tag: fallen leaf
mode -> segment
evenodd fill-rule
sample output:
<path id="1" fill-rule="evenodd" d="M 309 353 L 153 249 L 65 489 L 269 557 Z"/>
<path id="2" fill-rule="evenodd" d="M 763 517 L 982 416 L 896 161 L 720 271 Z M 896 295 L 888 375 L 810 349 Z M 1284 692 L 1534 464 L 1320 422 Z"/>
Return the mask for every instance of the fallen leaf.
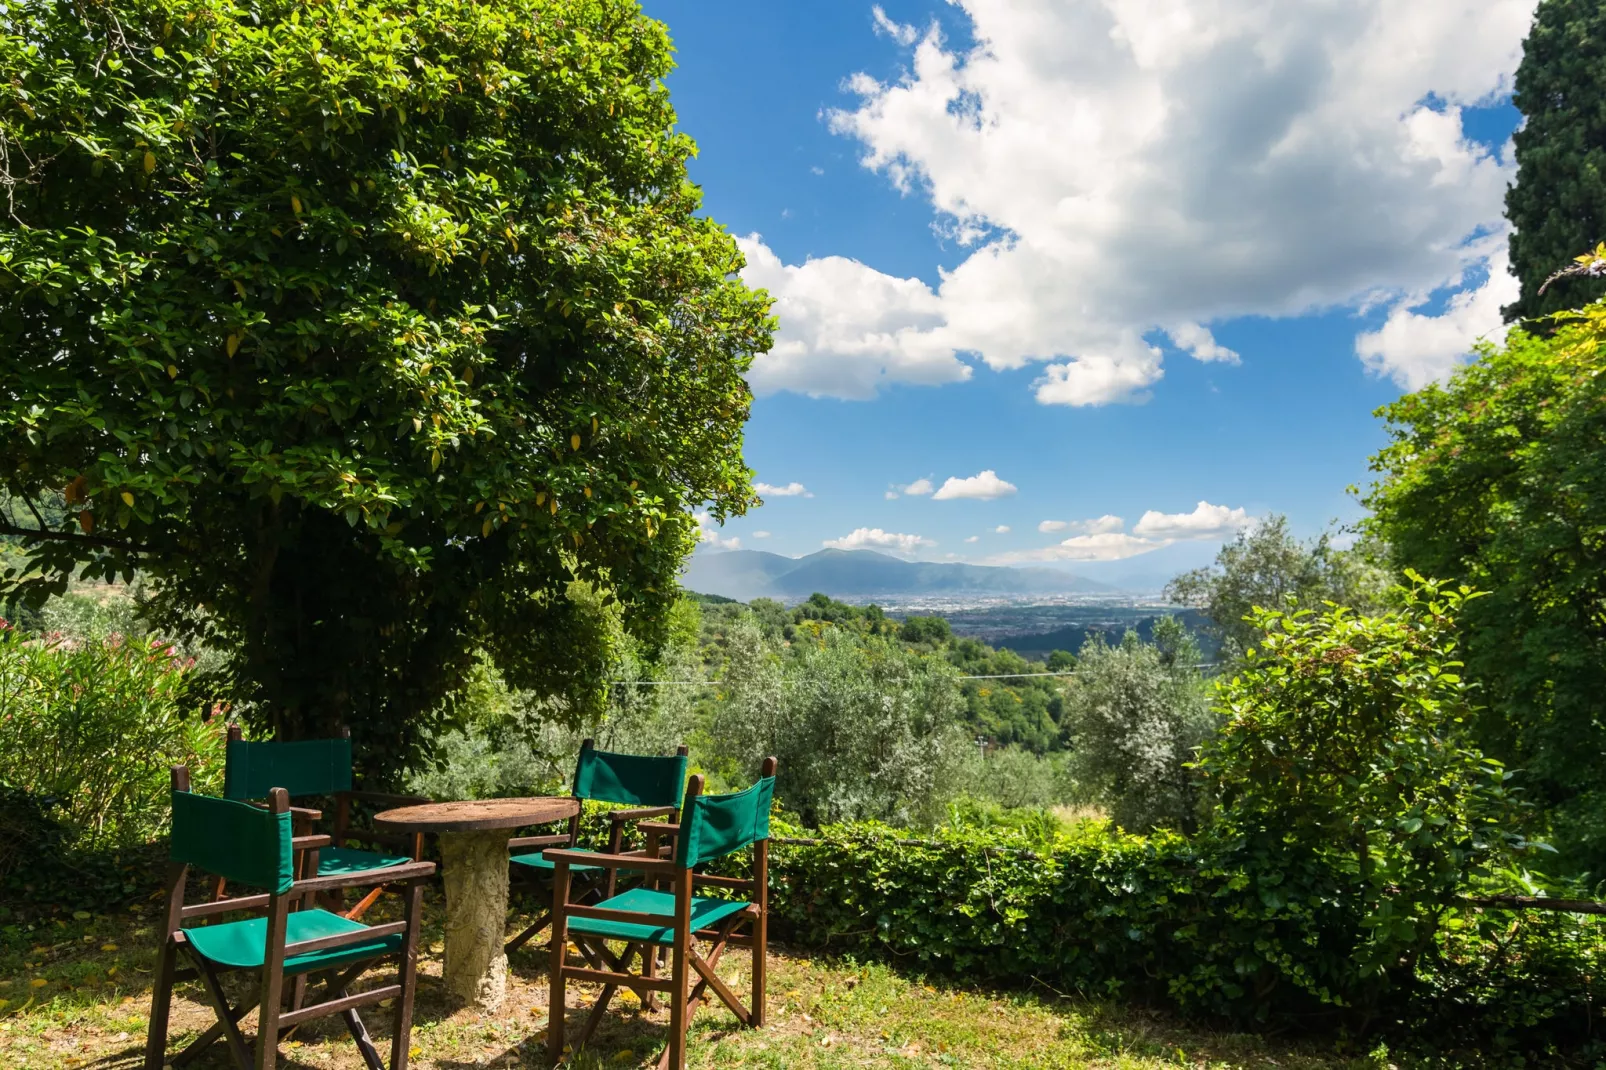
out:
<path id="1" fill-rule="evenodd" d="M 114 952 L 119 950 L 119 945 L 112 943 L 101 944 L 100 950 L 103 952 Z"/>
<path id="2" fill-rule="evenodd" d="M 41 988 L 49 984 L 48 980 L 41 978 L 33 978 L 29 983 L 32 988 L 36 989 Z"/>

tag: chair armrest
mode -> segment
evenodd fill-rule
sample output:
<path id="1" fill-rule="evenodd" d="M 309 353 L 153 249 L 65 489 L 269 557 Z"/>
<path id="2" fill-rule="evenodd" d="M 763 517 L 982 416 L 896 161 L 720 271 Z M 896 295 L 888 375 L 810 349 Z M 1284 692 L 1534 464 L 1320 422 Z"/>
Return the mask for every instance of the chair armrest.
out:
<path id="1" fill-rule="evenodd" d="M 643 821 L 638 823 L 638 830 L 645 832 L 650 831 L 668 835 L 678 835 L 681 825 L 677 823 Z"/>
<path id="2" fill-rule="evenodd" d="M 379 803 L 396 807 L 427 804 L 434 801 L 428 797 L 358 790 L 347 790 L 336 794 L 352 799 L 368 802 Z"/>
<path id="3" fill-rule="evenodd" d="M 607 815 L 613 823 L 622 823 L 642 819 L 667 815 L 675 813 L 677 808 L 672 806 L 660 806 L 658 807 L 647 807 L 610 811 Z"/>
<path id="4" fill-rule="evenodd" d="M 330 835 L 309 835 L 305 836 L 292 837 L 292 851 L 299 851 L 330 846 L 333 841 Z"/>
<path id="5" fill-rule="evenodd" d="M 436 863 L 424 861 L 341 876 L 318 877 L 295 881 L 290 893 L 298 895 L 356 887 L 371 887 L 424 879 L 435 875 Z"/>
<path id="6" fill-rule="evenodd" d="M 509 838 L 508 847 L 514 849 L 533 847 L 548 847 L 567 844 L 569 840 L 568 834 L 548 834 L 547 835 Z"/>
<path id="7" fill-rule="evenodd" d="M 547 861 L 614 869 L 628 869 L 671 876 L 675 871 L 674 864 L 647 856 L 644 852 L 632 852 L 613 854 L 552 848 L 541 852 Z"/>
<path id="8" fill-rule="evenodd" d="M 318 809 L 291 805 L 287 810 L 295 817 L 310 821 L 317 821 L 322 819 L 323 815 L 322 811 Z M 246 800 L 248 804 L 260 809 L 267 809 L 267 804 L 259 800 Z"/>

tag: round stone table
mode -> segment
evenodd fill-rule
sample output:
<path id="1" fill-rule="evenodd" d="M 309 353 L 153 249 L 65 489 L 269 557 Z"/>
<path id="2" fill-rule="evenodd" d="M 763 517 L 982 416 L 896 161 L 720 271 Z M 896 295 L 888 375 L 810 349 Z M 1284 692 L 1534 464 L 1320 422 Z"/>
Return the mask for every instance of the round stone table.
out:
<path id="1" fill-rule="evenodd" d="M 384 810 L 373 817 L 379 830 L 407 833 L 438 833 L 446 898 L 444 984 L 450 996 L 487 1012 L 497 1009 L 506 995 L 507 961 L 503 950 L 509 890 L 509 833 L 512 829 L 569 819 L 579 811 L 579 801 L 570 797 L 537 797 L 434 803 Z"/>

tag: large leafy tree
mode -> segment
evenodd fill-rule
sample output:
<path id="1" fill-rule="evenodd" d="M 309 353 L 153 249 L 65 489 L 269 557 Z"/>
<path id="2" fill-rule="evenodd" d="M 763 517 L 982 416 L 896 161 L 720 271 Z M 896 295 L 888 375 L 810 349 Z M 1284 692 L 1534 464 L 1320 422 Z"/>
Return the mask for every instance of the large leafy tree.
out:
<path id="1" fill-rule="evenodd" d="M 28 549 L 8 584 L 37 599 L 79 573 L 150 577 L 161 623 L 231 650 L 238 684 L 263 721 L 290 738 L 349 724 L 376 766 L 406 762 L 484 648 L 512 684 L 586 699 L 602 679 L 610 631 L 566 592 L 577 577 L 622 602 L 628 626 L 650 638 L 673 600 L 677 568 L 697 537 L 688 509 L 705 501 L 718 520 L 754 502 L 739 446 L 750 397 L 742 372 L 770 340 L 767 298 L 741 286 L 735 242 L 704 217 L 662 78 L 672 65 L 666 31 L 625 0 L 5 0 L 0 18 L 0 475 L 8 500 L 3 530 Z"/>
<path id="2" fill-rule="evenodd" d="M 1221 641 L 1223 657 L 1236 660 L 1253 647 L 1262 634 L 1252 616 L 1255 609 L 1320 609 L 1327 601 L 1365 612 L 1379 608 L 1390 585 L 1390 574 L 1377 563 L 1384 550 L 1368 541 L 1347 549 L 1337 549 L 1328 533 L 1304 542 L 1290 532 L 1286 517 L 1275 513 L 1222 546 L 1213 564 L 1178 575 L 1166 586 L 1165 595 L 1171 603 L 1198 608 L 1208 617 L 1210 631 Z"/>
<path id="3" fill-rule="evenodd" d="M 1399 562 L 1425 574 L 1461 580 L 1490 593 L 1463 608 L 1464 656 L 1470 673 L 1482 684 L 1479 738 L 1485 751 L 1530 774 L 1525 780 L 1552 809 L 1558 843 L 1576 866 L 1606 867 L 1606 555 L 1606 304 L 1594 304 L 1547 339 L 1514 330 L 1501 348 L 1484 347 L 1477 360 L 1457 371 L 1447 385 L 1431 385 L 1382 409 L 1393 442 L 1372 459 L 1379 478 L 1365 501 L 1374 512 L 1372 528 L 1390 543 Z"/>
<path id="4" fill-rule="evenodd" d="M 1520 282 L 1520 298 L 1503 310 L 1508 321 L 1530 319 L 1583 304 L 1606 294 L 1606 282 L 1580 278 L 1539 292 L 1551 274 L 1606 239 L 1606 7 L 1596 0 L 1540 0 L 1516 75 L 1514 101 L 1526 120 L 1514 136 L 1518 175 L 1507 195 L 1507 216 L 1515 228 L 1510 239 L 1511 267 Z"/>

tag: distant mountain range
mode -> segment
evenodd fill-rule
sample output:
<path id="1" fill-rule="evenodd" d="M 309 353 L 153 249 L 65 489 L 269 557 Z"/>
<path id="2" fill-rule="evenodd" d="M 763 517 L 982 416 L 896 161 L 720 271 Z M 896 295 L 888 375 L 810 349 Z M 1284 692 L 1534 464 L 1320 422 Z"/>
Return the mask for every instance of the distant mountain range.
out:
<path id="1" fill-rule="evenodd" d="M 1111 592 L 1113 587 L 1058 570 L 906 561 L 873 551 L 825 549 L 797 559 L 762 551 L 744 550 L 697 553 L 690 559 L 680 582 L 689 590 L 747 601 L 761 596 L 794 603 L 818 591 L 841 600 L 939 595 L 1018 596 Z"/>

